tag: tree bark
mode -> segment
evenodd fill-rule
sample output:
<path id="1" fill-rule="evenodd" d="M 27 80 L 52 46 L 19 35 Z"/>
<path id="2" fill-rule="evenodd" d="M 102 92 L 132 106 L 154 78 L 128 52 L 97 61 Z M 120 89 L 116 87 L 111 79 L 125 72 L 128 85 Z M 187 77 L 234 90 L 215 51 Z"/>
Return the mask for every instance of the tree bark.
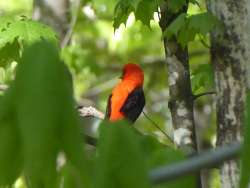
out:
<path id="1" fill-rule="evenodd" d="M 245 2 L 247 3 L 246 6 L 247 10 L 246 14 L 247 20 L 247 30 L 245 30 L 249 32 L 246 32 L 247 36 L 246 45 L 247 43 L 247 56 L 248 62 L 246 66 L 247 66 L 247 88 L 250 89 L 250 31 L 249 33 L 250 29 L 250 1 Z"/>
<path id="2" fill-rule="evenodd" d="M 247 15 L 246 17 L 247 10 L 246 6 L 248 0 L 223 0 L 225 1 L 217 0 L 208 0 L 208 9 L 221 20 L 224 27 L 224 31 L 214 31 L 211 35 L 211 54 L 213 66 L 214 67 L 216 91 L 217 95 L 216 97 L 217 119 L 217 145 L 220 146 L 228 144 L 234 141 L 240 141 L 243 124 L 244 106 L 246 91 L 246 64 L 248 60 L 247 43 L 246 45 L 247 37 Z M 221 188 L 234 188 L 238 187 L 239 173 L 239 161 L 232 160 L 223 164 L 220 169 L 221 181 Z"/>
<path id="3" fill-rule="evenodd" d="M 174 129 L 174 142 L 188 153 L 191 154 L 198 152 L 198 149 L 196 137 L 196 129 L 195 129 L 193 105 L 194 99 L 192 92 L 190 76 L 188 51 L 187 47 L 183 48 L 177 41 L 176 37 L 169 39 L 166 37 L 163 38 L 166 60 L 165 60 L 168 70 L 168 76 L 169 88 L 170 100 L 168 105 L 171 113 L 172 121 Z M 166 2 L 161 5 L 160 26 L 163 33 L 170 24 L 171 24 L 173 20 L 177 18 L 181 14 L 187 12 L 188 5 L 183 7 L 179 12 L 175 13 L 171 13 L 167 6 Z M 197 175 L 197 187 L 202 187 L 200 172 Z"/>
<path id="4" fill-rule="evenodd" d="M 164 42 L 165 54 L 166 58 L 165 62 L 167 66 L 168 70 L 168 76 L 170 99 L 169 104 L 169 108 L 171 112 L 171 115 L 174 128 L 174 137 L 175 143 L 181 147 L 188 148 L 192 150 L 191 152 L 197 151 L 197 147 L 196 140 L 194 120 L 193 105 L 193 96 L 191 86 L 189 66 L 188 60 L 189 60 L 187 47 L 183 49 L 179 43 L 178 43 L 176 38 L 168 39 L 165 36 L 163 40 Z M 187 6 L 177 13 L 173 14 L 168 10 L 166 5 L 163 4 L 161 8 L 161 13 L 160 26 L 163 33 L 170 23 L 181 14 L 187 12 Z"/>
<path id="5" fill-rule="evenodd" d="M 69 0 L 34 0 L 33 9 L 33 19 L 38 20 L 50 26 L 57 32 L 60 39 L 62 41 L 66 34 L 70 24 L 69 23 L 69 14 L 70 4 Z"/>

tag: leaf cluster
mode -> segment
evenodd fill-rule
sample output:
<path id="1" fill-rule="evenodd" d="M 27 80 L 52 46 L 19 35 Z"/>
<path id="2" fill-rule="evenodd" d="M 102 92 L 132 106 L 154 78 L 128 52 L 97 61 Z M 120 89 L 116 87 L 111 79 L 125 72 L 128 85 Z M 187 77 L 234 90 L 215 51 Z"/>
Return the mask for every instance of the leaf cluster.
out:
<path id="1" fill-rule="evenodd" d="M 184 13 L 180 14 L 169 26 L 164 32 L 163 35 L 169 39 L 175 37 L 177 40 L 181 45 L 183 47 L 187 46 L 187 44 L 195 39 L 195 36 L 200 35 L 204 37 L 216 27 L 221 27 L 220 23 L 216 17 L 214 16 L 209 12 L 203 12 L 205 13 L 200 13 L 192 15 L 189 16 L 188 14 Z"/>
<path id="2" fill-rule="evenodd" d="M 152 20 L 155 12 L 156 13 L 157 13 L 160 18 L 160 13 L 159 8 L 162 4 L 166 4 L 166 6 L 171 13 L 174 13 L 179 11 L 183 6 L 187 6 L 187 1 L 185 0 L 169 0 L 165 2 L 164 0 L 129 0 L 123 1 L 125 0 L 120 0 L 116 5 L 114 12 L 114 20 L 113 25 L 114 29 L 117 29 L 123 22 L 126 26 L 126 22 L 131 12 L 134 12 L 136 20 L 140 20 L 143 24 L 150 27 L 150 20 Z M 191 0 L 190 3 L 197 4 L 199 3 L 195 0 Z"/>
<path id="3" fill-rule="evenodd" d="M 5 66 L 9 63 L 13 61 L 13 60 L 18 61 L 22 52 L 22 51 L 25 47 L 30 45 L 37 41 L 44 40 L 50 41 L 53 43 L 57 44 L 58 40 L 56 35 L 54 31 L 49 27 L 45 25 L 35 21 L 33 21 L 24 16 L 20 16 L 16 18 L 12 17 L 6 17 L 8 16 L 4 17 L 0 17 L 0 66 Z"/>

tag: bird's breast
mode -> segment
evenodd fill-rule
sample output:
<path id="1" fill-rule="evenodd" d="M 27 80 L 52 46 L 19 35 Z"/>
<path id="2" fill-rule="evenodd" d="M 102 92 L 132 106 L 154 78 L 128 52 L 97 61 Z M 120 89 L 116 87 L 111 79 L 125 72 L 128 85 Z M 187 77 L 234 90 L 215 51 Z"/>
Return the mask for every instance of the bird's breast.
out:
<path id="1" fill-rule="evenodd" d="M 124 115 L 120 110 L 124 104 L 129 94 L 135 87 L 132 83 L 124 81 L 122 81 L 114 88 L 112 92 L 111 103 L 111 110 L 110 119 L 111 121 L 115 121 L 120 120 L 124 118 Z"/>

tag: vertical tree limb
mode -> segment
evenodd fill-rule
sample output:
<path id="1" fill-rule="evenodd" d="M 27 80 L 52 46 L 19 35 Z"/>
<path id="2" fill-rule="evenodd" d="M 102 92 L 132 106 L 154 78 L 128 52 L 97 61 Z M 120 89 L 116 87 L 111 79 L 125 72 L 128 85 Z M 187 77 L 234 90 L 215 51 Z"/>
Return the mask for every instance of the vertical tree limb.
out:
<path id="1" fill-rule="evenodd" d="M 170 95 L 169 108 L 171 112 L 172 120 L 175 131 L 174 130 L 174 135 L 176 143 L 180 146 L 186 147 L 187 146 L 193 150 L 191 151 L 197 151 L 197 147 L 195 135 L 195 131 L 193 109 L 193 96 L 191 86 L 189 66 L 188 60 L 189 60 L 187 47 L 183 49 L 179 43 L 178 43 L 176 38 L 168 39 L 165 37 L 163 38 L 166 58 L 165 62 L 168 68 L 168 72 L 169 88 Z M 161 13 L 160 26 L 163 33 L 165 30 L 177 16 L 183 13 L 187 13 L 187 5 L 180 11 L 174 14 L 171 14 L 171 11 L 169 11 L 166 4 L 161 5 Z"/>
<path id="2" fill-rule="evenodd" d="M 223 0 L 225 1 L 217 0 L 208 0 L 208 9 L 221 20 L 224 26 L 224 31 L 222 32 L 214 31 L 211 36 L 212 49 L 211 52 L 213 65 L 215 74 L 216 95 L 217 121 L 217 145 L 221 146 L 232 142 L 241 140 L 241 132 L 243 125 L 244 106 L 246 91 L 246 64 L 249 60 L 249 53 L 247 50 L 247 34 L 246 30 L 248 21 L 246 16 L 247 12 L 246 6 L 248 0 Z M 239 169 L 239 162 L 234 160 L 223 163 L 225 164 L 220 168 L 221 180 L 221 188 L 234 188 L 238 187 L 238 181 L 240 172 Z"/>
<path id="3" fill-rule="evenodd" d="M 163 37 L 166 60 L 166 64 L 168 68 L 168 72 L 169 90 L 170 95 L 169 108 L 171 112 L 171 115 L 174 128 L 174 140 L 177 145 L 188 150 L 188 152 L 193 153 L 198 152 L 198 149 L 196 137 L 196 131 L 195 127 L 194 118 L 193 106 L 194 98 L 192 92 L 190 76 L 189 65 L 189 60 L 188 51 L 187 47 L 183 48 L 177 41 L 177 38 L 174 36 L 171 40 L 166 37 Z M 177 18 L 181 13 L 187 13 L 188 5 L 188 0 L 187 3 L 181 10 L 176 13 L 172 13 L 168 8 L 166 2 L 163 3 L 160 8 L 161 12 L 160 17 L 160 26 L 163 33 L 170 24 L 171 24 L 173 20 Z M 197 187 L 202 187 L 201 177 L 198 173 L 197 183 Z"/>
<path id="4" fill-rule="evenodd" d="M 198 148 L 196 138 L 196 132 L 195 128 L 193 106 L 194 98 L 192 92 L 190 76 L 188 51 L 187 47 L 183 48 L 177 41 L 176 37 L 169 39 L 166 37 L 163 38 L 166 60 L 166 64 L 168 68 L 169 96 L 170 95 L 169 107 L 171 114 L 173 124 L 174 128 L 174 140 L 177 145 L 188 150 L 188 152 L 193 153 L 198 152 Z M 172 22 L 175 19 L 181 14 L 187 12 L 188 2 L 180 11 L 176 13 L 172 13 L 168 8 L 166 4 L 161 5 L 160 26 L 163 33 L 166 29 Z M 198 174 L 197 183 L 197 187 L 202 187 L 202 183 L 200 174 Z"/>
<path id="5" fill-rule="evenodd" d="M 247 66 L 246 64 L 247 70 L 247 88 L 250 89 L 250 52 L 249 54 L 250 50 L 250 32 L 246 32 L 245 34 L 247 35 L 246 41 L 247 47 L 247 52 L 249 53 L 246 53 L 248 61 Z M 247 20 L 246 31 L 250 31 L 250 1 L 245 2 L 247 3 L 246 6 L 247 9 L 246 14 Z"/>

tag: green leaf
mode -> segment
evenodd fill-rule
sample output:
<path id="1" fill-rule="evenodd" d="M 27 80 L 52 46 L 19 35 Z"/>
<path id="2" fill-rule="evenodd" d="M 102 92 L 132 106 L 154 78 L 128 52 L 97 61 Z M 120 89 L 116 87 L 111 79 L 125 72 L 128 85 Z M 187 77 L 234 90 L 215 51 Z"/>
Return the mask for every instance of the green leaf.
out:
<path id="1" fill-rule="evenodd" d="M 13 17 L 5 16 L 1 16 L 0 19 L 0 31 L 4 30 L 6 27 L 8 25 L 15 20 L 14 19 Z"/>
<path id="2" fill-rule="evenodd" d="M 149 183 L 147 177 L 146 166 L 139 146 L 138 139 L 134 132 L 132 131 L 132 127 L 125 122 L 110 123 L 106 122 L 101 125 L 101 129 L 99 143 L 97 163 L 97 179 L 96 181 L 97 187 L 104 188 L 136 188 L 141 187 L 145 188 L 149 187 Z"/>
<path id="3" fill-rule="evenodd" d="M 161 167 L 162 165 L 166 165 L 176 163 L 176 162 L 185 160 L 185 157 L 182 152 L 179 151 L 175 149 L 167 148 L 163 148 L 165 149 L 160 149 L 154 152 L 151 157 L 151 170 L 152 168 Z M 191 174 L 192 175 L 185 176 L 173 181 L 170 181 L 154 187 L 161 188 L 177 188 L 184 187 L 193 188 L 197 187 L 196 184 L 197 181 L 195 176 Z"/>
<path id="4" fill-rule="evenodd" d="M 179 11 L 182 7 L 186 5 L 186 0 L 168 0 L 167 3 L 168 7 L 170 10 L 170 11 L 175 13 Z"/>
<path id="5" fill-rule="evenodd" d="M 20 175 L 23 165 L 21 152 L 22 148 L 21 143 L 20 136 L 17 124 L 13 103 L 13 89 L 8 89 L 5 94 L 0 100 L 0 156 L 0 187 L 9 186 L 13 184 L 18 176 Z"/>
<path id="6" fill-rule="evenodd" d="M 61 187 L 68 188 L 82 188 L 82 180 L 78 170 L 75 166 L 68 163 L 64 165 L 61 171 L 61 176 L 58 183 Z"/>
<path id="7" fill-rule="evenodd" d="M 189 0 L 189 3 L 191 3 L 198 6 L 199 7 L 201 7 L 198 1 L 199 0 Z"/>
<path id="8" fill-rule="evenodd" d="M 187 14 L 183 13 L 178 16 L 168 27 L 164 32 L 163 35 L 169 39 L 175 36 L 179 44 L 184 48 L 189 42 L 194 40 L 196 35 L 199 34 L 204 37 L 213 29 L 217 28 L 221 29 L 221 25 L 217 18 L 212 15 L 211 13 L 207 12 L 203 13 L 201 13 L 189 16 Z"/>
<path id="9" fill-rule="evenodd" d="M 184 48 L 189 42 L 194 40 L 196 34 L 194 30 L 190 29 L 188 29 L 185 31 L 184 32 L 184 27 L 183 30 L 180 31 L 178 36 L 177 39 L 178 43 L 181 44 L 182 48 Z"/>
<path id="10" fill-rule="evenodd" d="M 20 131 L 20 137 L 22 141 L 24 162 L 24 174 L 29 178 L 29 182 L 34 188 L 41 187 L 52 188 L 56 186 L 57 182 L 56 159 L 59 151 L 64 151 L 68 162 L 74 166 L 77 170 L 78 174 L 87 186 L 87 179 L 84 172 L 85 159 L 81 140 L 79 120 L 77 114 L 74 104 L 70 75 L 65 66 L 60 60 L 57 49 L 54 45 L 44 41 L 41 41 L 24 49 L 23 55 L 20 62 L 17 67 L 16 78 L 13 84 L 14 95 L 13 99 L 16 105 L 16 111 L 18 127 Z"/>
<path id="11" fill-rule="evenodd" d="M 163 165 L 173 164 L 174 163 L 180 161 L 185 160 L 185 156 L 182 152 L 178 150 L 162 144 L 157 141 L 156 139 L 151 136 L 142 136 L 140 140 L 140 144 L 143 151 L 143 155 L 146 161 L 148 169 L 154 169 Z M 191 175 L 180 178 L 180 179 L 177 180 L 168 182 L 157 186 L 153 186 L 153 187 L 162 188 L 177 188 L 184 187 L 195 188 L 196 186 L 196 180 L 195 176 Z"/>
<path id="12" fill-rule="evenodd" d="M 115 7 L 114 14 L 113 25 L 114 29 L 117 29 L 122 23 L 126 24 L 126 22 L 130 13 L 136 10 L 139 2 L 141 1 L 139 0 L 129 0 L 123 1 L 125 0 L 119 0 Z"/>
<path id="13" fill-rule="evenodd" d="M 183 13 L 179 15 L 168 27 L 164 32 L 163 35 L 167 37 L 168 38 L 172 38 L 170 37 L 175 36 L 177 37 L 179 33 L 182 29 L 184 26 L 185 28 L 186 20 L 186 15 L 187 14 Z"/>
<path id="14" fill-rule="evenodd" d="M 247 188 L 249 184 L 250 176 L 250 162 L 249 158 L 250 144 L 250 95 L 249 91 L 247 95 L 246 106 L 245 120 L 244 131 L 244 138 L 243 151 L 241 155 L 242 162 L 241 165 L 241 173 L 240 184 L 240 188 Z"/>
<path id="15" fill-rule="evenodd" d="M 139 4 L 136 10 L 135 15 L 136 19 L 141 21 L 144 24 L 148 26 L 150 26 L 150 20 L 153 19 L 153 15 L 157 10 L 157 2 L 154 0 L 142 0 Z"/>
<path id="16" fill-rule="evenodd" d="M 56 183 L 56 159 L 59 148 L 60 119 L 63 115 L 61 108 L 61 103 L 66 99 L 63 99 L 62 87 L 63 80 L 62 63 L 60 62 L 57 50 L 51 45 L 42 41 L 41 43 L 36 43 L 24 50 L 20 63 L 17 68 L 16 78 L 14 84 L 17 113 L 18 123 L 21 134 L 23 148 L 24 162 L 24 174 L 29 177 L 32 187 L 53 187 Z"/>
<path id="17" fill-rule="evenodd" d="M 127 20 L 130 13 L 134 11 L 135 9 L 131 3 L 131 1 L 129 0 L 121 1 L 123 0 L 119 1 L 118 2 L 115 7 L 114 14 L 114 20 L 113 25 L 114 29 L 120 28 L 119 27 L 123 22 L 126 25 Z"/>
<path id="18" fill-rule="evenodd" d="M 20 60 L 19 49 L 20 51 L 20 46 L 17 40 L 14 40 L 13 43 L 6 43 L 6 45 L 1 49 L 0 50 L 0 66 L 3 66 L 4 67 L 10 63 L 14 61 L 18 61 Z"/>
<path id="19" fill-rule="evenodd" d="M 2 26 L 0 32 L 0 49 L 4 47 L 7 43 L 13 43 L 16 38 L 20 43 L 25 45 L 29 45 L 33 43 L 42 39 L 50 41 L 56 44 L 58 41 L 55 33 L 52 29 L 47 26 L 35 21 L 30 20 L 24 17 L 11 21 L 10 19 L 6 19 L 9 20 L 4 22 L 8 24 L 2 24 Z"/>
<path id="20" fill-rule="evenodd" d="M 0 120 L 0 154 L 1 152 L 0 159 L 0 186 L 12 185 L 18 176 L 20 175 L 22 167 L 21 152 L 21 143 L 19 137 L 18 129 L 14 121 L 13 117 L 9 116 L 4 119 Z"/>
<path id="21" fill-rule="evenodd" d="M 196 33 L 201 33 L 199 34 L 205 35 L 211 31 L 216 25 L 219 25 L 219 23 L 218 19 L 209 12 L 203 12 L 205 13 L 194 14 L 196 15 L 191 15 L 189 18 L 189 23 L 188 27 L 191 31 L 191 29 L 195 30 Z"/>
<path id="22" fill-rule="evenodd" d="M 77 110 L 75 108 L 75 102 L 73 96 L 73 89 L 71 77 L 70 73 L 64 65 L 61 70 L 63 74 L 62 83 L 62 91 L 59 91 L 63 94 L 61 104 L 62 104 L 60 108 L 63 109 L 60 119 L 60 124 L 62 132 L 61 139 L 61 146 L 66 155 L 66 159 L 67 158 L 72 169 L 74 169 L 73 178 L 78 179 L 78 187 L 90 187 L 91 183 L 90 182 L 90 178 L 88 172 L 89 167 L 87 163 L 87 158 L 86 160 L 83 144 L 84 139 L 82 135 L 84 134 L 82 129 L 80 126 L 80 121 Z"/>
<path id="23" fill-rule="evenodd" d="M 199 92 L 203 92 L 207 91 L 211 88 L 213 87 L 213 73 L 212 68 L 210 64 L 202 64 L 197 67 L 198 68 L 193 69 L 192 74 L 191 80 L 192 84 L 192 89 L 194 93 L 197 93 L 199 89 Z M 204 88 L 204 91 L 201 91 L 201 88 Z"/>

